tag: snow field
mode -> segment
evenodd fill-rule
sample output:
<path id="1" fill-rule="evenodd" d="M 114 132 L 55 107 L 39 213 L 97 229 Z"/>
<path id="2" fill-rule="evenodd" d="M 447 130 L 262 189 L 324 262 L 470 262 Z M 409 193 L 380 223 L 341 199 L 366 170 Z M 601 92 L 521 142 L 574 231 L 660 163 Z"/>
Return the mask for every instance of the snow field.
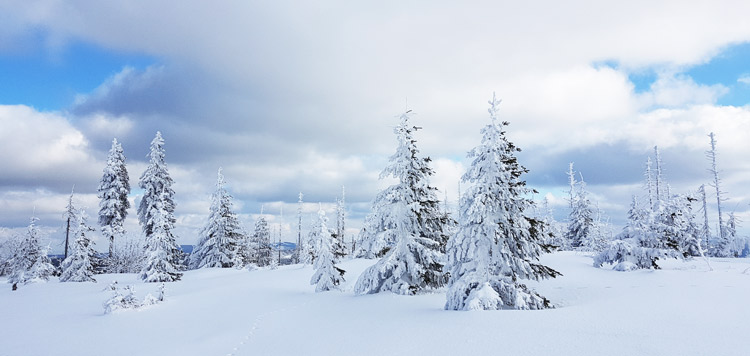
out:
<path id="1" fill-rule="evenodd" d="M 0 290 L 0 315 L 2 319 L 0 355 L 340 355 L 747 355 L 746 339 L 749 331 L 750 309 L 747 302 L 750 288 L 750 259 L 712 259 L 712 273 L 703 261 L 663 261 L 663 270 L 622 272 L 591 267 L 591 256 L 563 251 L 543 257 L 541 262 L 563 273 L 560 278 L 527 284 L 559 306 L 555 309 L 536 311 L 503 310 L 466 312 L 443 310 L 445 293 L 405 296 L 386 293 L 356 296 L 351 292 L 357 276 L 376 260 L 349 260 L 339 265 L 347 271 L 342 292 L 315 293 L 308 281 L 314 270 L 309 266 L 284 266 L 276 270 L 204 269 L 186 272 L 181 282 L 168 283 L 165 302 L 137 310 L 126 310 L 104 315 L 102 304 L 112 293 L 105 288 L 114 280 L 122 287 L 132 283 L 140 300 L 148 293 L 155 294 L 159 283 L 142 283 L 135 274 L 97 275 L 98 283 L 58 283 L 55 277 L 49 282 L 25 285 L 13 293 L 7 283 Z"/>

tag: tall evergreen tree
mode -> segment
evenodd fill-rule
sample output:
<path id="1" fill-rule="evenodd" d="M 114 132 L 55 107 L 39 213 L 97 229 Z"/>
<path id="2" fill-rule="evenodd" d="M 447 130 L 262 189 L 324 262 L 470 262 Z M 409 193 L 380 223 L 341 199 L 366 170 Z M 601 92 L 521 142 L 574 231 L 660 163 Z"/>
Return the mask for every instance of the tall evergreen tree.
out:
<path id="1" fill-rule="evenodd" d="M 543 216 L 541 218 L 544 226 L 547 228 L 546 233 L 547 237 L 545 243 L 557 249 L 565 249 L 566 241 L 563 233 L 560 228 L 559 223 L 555 220 L 553 208 L 549 205 L 549 200 L 545 197 L 542 203 Z"/>
<path id="2" fill-rule="evenodd" d="M 618 237 L 621 239 L 631 238 L 637 240 L 642 240 L 646 236 L 651 234 L 651 223 L 649 220 L 649 211 L 641 207 L 636 196 L 633 194 L 631 205 L 627 213 L 628 215 L 626 224 L 622 232 Z"/>
<path id="3" fill-rule="evenodd" d="M 8 278 L 8 283 L 12 284 L 21 283 L 26 284 L 41 281 L 47 281 L 52 274 L 54 273 L 55 269 L 47 255 L 47 249 L 42 246 L 36 223 L 39 219 L 32 217 L 29 224 L 26 235 L 21 241 L 19 248 L 14 251 L 9 264 L 11 272 Z"/>
<path id="4" fill-rule="evenodd" d="M 62 262 L 62 273 L 60 277 L 60 282 L 96 282 L 93 276 L 95 273 L 94 266 L 94 262 L 96 258 L 96 253 L 93 248 L 93 242 L 87 234 L 95 230 L 87 224 L 87 218 L 84 211 L 80 211 L 77 215 L 77 220 L 75 224 L 72 254 Z"/>
<path id="5" fill-rule="evenodd" d="M 64 254 L 64 259 L 68 258 L 70 251 L 70 240 L 71 234 L 73 234 L 78 220 L 78 216 L 79 210 L 75 207 L 74 202 L 74 188 L 73 188 L 69 197 L 68 202 L 65 213 L 63 215 L 63 219 L 66 225 L 65 231 Z"/>
<path id="6" fill-rule="evenodd" d="M 304 197 L 301 191 L 298 196 L 297 221 L 297 240 L 294 252 L 293 251 L 292 259 L 293 263 L 304 263 L 303 258 L 301 253 L 303 249 L 302 224 L 303 198 Z"/>
<path id="7" fill-rule="evenodd" d="M 253 244 L 255 248 L 255 256 L 254 261 L 259 267 L 269 266 L 273 257 L 271 253 L 271 233 L 266 219 L 262 215 L 257 219 L 253 236 Z"/>
<path id="8" fill-rule="evenodd" d="M 468 153 L 473 160 L 462 181 L 473 184 L 461 199 L 458 231 L 449 242 L 448 261 L 450 280 L 445 308 L 454 310 L 539 309 L 552 307 L 548 300 L 520 283 L 520 279 L 536 280 L 558 276 L 559 272 L 538 263 L 538 257 L 544 250 L 539 237 L 541 221 L 528 217 L 533 203 L 527 196 L 532 192 L 520 176 L 528 171 L 518 163 L 514 153 L 521 150 L 508 141 L 502 128 L 508 122 L 496 123 L 499 100 L 493 96 L 489 110 L 491 123 L 482 129 L 482 143 Z"/>
<path id="9" fill-rule="evenodd" d="M 107 164 L 103 171 L 103 175 L 98 190 L 98 196 L 100 200 L 99 207 L 99 223 L 101 227 L 103 237 L 109 241 L 109 258 L 113 258 L 115 238 L 124 236 L 125 232 L 123 225 L 130 205 L 128 198 L 130 192 L 130 188 L 128 172 L 125 163 L 125 158 L 122 147 L 116 139 L 113 139 L 112 145 L 107 158 Z"/>
<path id="10" fill-rule="evenodd" d="M 658 237 L 656 246 L 648 246 L 665 249 L 674 250 L 680 257 L 698 256 L 700 249 L 698 245 L 700 231 L 694 220 L 691 204 L 695 199 L 690 196 L 680 195 L 676 195 L 665 201 L 654 222 L 654 233 Z"/>
<path id="11" fill-rule="evenodd" d="M 333 248 L 333 253 L 337 260 L 340 259 L 348 254 L 348 250 L 346 246 L 345 235 L 345 221 L 346 217 L 345 198 L 345 191 L 343 186 L 342 188 L 342 195 L 341 199 L 336 199 L 336 230 L 332 235 L 334 239 Z"/>
<path id="12" fill-rule="evenodd" d="M 419 158 L 413 132 L 419 128 L 409 124 L 409 111 L 400 116 L 401 123 L 394 129 L 399 143 L 396 153 L 390 157 L 390 163 L 381 174 L 381 178 L 391 175 L 400 181 L 379 193 L 374 202 L 373 213 L 375 217 L 367 221 L 380 221 L 380 226 L 369 226 L 380 230 L 372 230 L 371 239 L 361 243 L 366 248 L 383 248 L 383 250 L 370 249 L 370 253 L 377 255 L 386 253 L 377 263 L 363 272 L 355 286 L 355 292 L 361 294 L 388 291 L 403 294 L 414 294 L 421 291 L 441 287 L 446 281 L 446 276 L 442 269 L 445 247 L 448 237 L 445 227 L 446 214 L 441 211 L 437 195 L 437 189 L 429 185 L 429 177 L 435 173 L 429 166 L 430 158 Z"/>
<path id="13" fill-rule="evenodd" d="M 159 131 L 152 141 L 149 155 L 150 161 L 148 166 L 140 178 L 139 187 L 143 189 L 144 193 L 138 208 L 138 216 L 145 238 L 146 263 L 140 274 L 143 280 L 147 282 L 167 282 L 179 280 L 182 276 L 181 269 L 181 253 L 172 230 L 176 221 L 174 214 L 175 207 L 174 198 L 174 192 L 171 187 L 174 182 L 169 174 L 165 160 L 164 141 Z"/>
<path id="14" fill-rule="evenodd" d="M 345 271 L 335 266 L 335 257 L 333 253 L 334 245 L 333 237 L 327 225 L 328 220 L 323 210 L 319 208 L 318 218 L 311 232 L 311 241 L 313 250 L 316 257 L 313 264 L 316 271 L 313 275 L 310 283 L 316 286 L 316 292 L 320 292 L 338 289 L 340 284 L 344 281 L 343 275 Z"/>
<path id="15" fill-rule="evenodd" d="M 232 267 L 241 267 L 247 244 L 247 238 L 233 209 L 232 196 L 226 191 L 224 176 L 219 168 L 216 189 L 212 195 L 212 201 L 210 206 L 208 219 L 205 226 L 201 231 L 198 244 L 190 257 L 190 268 L 217 267 L 223 268 Z"/>
<path id="16" fill-rule="evenodd" d="M 569 222 L 567 231 L 565 235 L 568 245 L 573 249 L 588 249 L 586 242 L 593 236 L 594 222 L 594 212 L 585 187 L 585 183 L 582 178 L 577 187 L 573 204 L 573 208 L 569 215 Z"/>

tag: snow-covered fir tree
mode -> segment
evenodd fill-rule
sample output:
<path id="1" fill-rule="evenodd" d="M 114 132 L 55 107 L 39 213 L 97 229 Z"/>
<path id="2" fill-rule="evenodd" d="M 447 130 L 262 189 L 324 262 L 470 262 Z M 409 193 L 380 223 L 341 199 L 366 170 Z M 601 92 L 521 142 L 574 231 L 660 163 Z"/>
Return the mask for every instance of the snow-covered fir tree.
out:
<path id="1" fill-rule="evenodd" d="M 21 239 L 20 244 L 11 257 L 9 264 L 11 271 L 8 278 L 8 283 L 13 284 L 21 283 L 25 284 L 42 281 L 47 281 L 54 273 L 55 269 L 47 255 L 47 248 L 41 245 L 40 234 L 35 224 L 39 219 L 32 217 L 25 236 Z"/>
<path id="2" fill-rule="evenodd" d="M 727 237 L 730 242 L 730 257 L 747 257 L 750 250 L 750 246 L 748 246 L 748 241 L 746 238 L 742 238 L 737 235 L 738 219 L 734 212 L 729 212 L 727 215 L 727 219 L 723 230 Z"/>
<path id="3" fill-rule="evenodd" d="M 569 221 L 567 230 L 565 236 L 568 245 L 572 249 L 577 249 L 590 250 L 590 246 L 585 243 L 591 239 L 595 222 L 594 217 L 594 211 L 585 186 L 585 183 L 582 178 L 577 184 L 577 188 L 575 192 L 572 205 L 573 207 L 569 215 Z"/>
<path id="4" fill-rule="evenodd" d="M 266 219 L 261 215 L 256 221 L 254 233 L 252 238 L 254 250 L 254 257 L 252 262 L 261 267 L 270 266 L 272 258 L 271 239 L 271 233 Z"/>
<path id="5" fill-rule="evenodd" d="M 555 218 L 553 209 L 550 205 L 547 197 L 545 197 L 542 202 L 542 214 L 541 219 L 546 229 L 545 237 L 546 237 L 544 242 L 554 248 L 561 250 L 566 249 L 566 241 L 564 233 L 561 229 L 559 224 Z"/>
<path id="6" fill-rule="evenodd" d="M 194 269 L 208 267 L 218 267 L 222 268 L 233 267 L 243 267 L 243 256 L 247 256 L 247 237 L 241 226 L 238 218 L 233 209 L 232 196 L 226 191 L 224 176 L 219 168 L 216 188 L 212 196 L 208 219 L 199 236 L 199 242 L 190 257 L 190 268 Z"/>
<path id="7" fill-rule="evenodd" d="M 335 257 L 333 253 L 334 243 L 331 232 L 327 226 L 328 220 L 323 210 L 319 208 L 318 217 L 311 233 L 311 243 L 316 257 L 313 264 L 315 271 L 311 279 L 310 283 L 316 286 L 316 292 L 320 292 L 338 289 L 340 285 L 344 280 L 343 276 L 345 271 L 335 266 Z"/>
<path id="8" fill-rule="evenodd" d="M 93 276 L 95 273 L 94 262 L 96 258 L 96 253 L 93 247 L 93 242 L 88 234 L 95 230 L 87 224 L 87 218 L 84 211 L 79 211 L 73 235 L 74 239 L 71 254 L 61 263 L 62 273 L 60 277 L 60 282 L 96 282 Z"/>
<path id="9" fill-rule="evenodd" d="M 365 248 L 374 248 L 369 252 L 376 255 L 386 253 L 379 261 L 362 273 L 355 285 L 355 293 L 361 294 L 388 291 L 401 294 L 415 294 L 425 290 L 437 288 L 445 284 L 446 275 L 442 268 L 445 248 L 448 237 L 446 229 L 446 216 L 437 197 L 437 189 L 429 185 L 429 177 L 435 173 L 429 166 L 430 159 L 417 157 L 418 150 L 412 133 L 419 128 L 409 124 L 409 111 L 400 116 L 401 123 L 394 129 L 399 144 L 398 148 L 381 174 L 381 178 L 391 175 L 400 181 L 379 193 L 374 202 L 373 213 L 376 217 L 369 220 L 379 221 L 385 230 L 375 231 L 370 240 L 361 242 Z"/>
<path id="10" fill-rule="evenodd" d="M 636 196 L 633 195 L 630 207 L 627 213 L 627 222 L 622 232 L 618 237 L 618 239 L 626 239 L 630 238 L 636 240 L 640 240 L 645 239 L 647 235 L 651 234 L 651 225 L 649 211 L 641 206 Z"/>
<path id="11" fill-rule="evenodd" d="M 15 255 L 20 251 L 22 244 L 22 240 L 20 236 L 16 235 L 11 235 L 4 238 L 0 239 L 0 276 L 9 276 L 12 272 L 12 268 L 11 263 Z M 5 228 L 0 228 L 0 233 L 4 232 Z"/>
<path id="12" fill-rule="evenodd" d="M 299 192 L 298 198 L 297 219 L 297 239 L 295 249 L 292 256 L 292 263 L 304 263 L 302 254 L 303 248 L 302 223 L 303 201 L 303 193 Z"/>
<path id="13" fill-rule="evenodd" d="M 165 160 L 164 141 L 159 131 L 151 143 L 149 158 L 149 164 L 140 178 L 139 185 L 144 191 L 138 209 L 138 216 L 145 238 L 145 264 L 140 274 L 141 278 L 147 282 L 169 282 L 179 280 L 182 275 L 180 271 L 182 267 L 181 254 L 172 231 L 176 220 L 174 216 L 175 205 L 174 201 L 173 180 L 169 174 Z"/>
<path id="14" fill-rule="evenodd" d="M 75 238 L 73 235 L 78 221 L 78 216 L 79 210 L 75 207 L 74 200 L 74 188 L 73 188 L 69 197 L 66 209 L 63 215 L 63 221 L 65 221 L 65 232 L 64 251 L 64 255 L 63 259 L 65 259 L 69 256 L 70 250 L 70 246 L 71 240 Z"/>
<path id="15" fill-rule="evenodd" d="M 451 310 L 539 309 L 552 307 L 548 300 L 520 283 L 521 279 L 538 280 L 556 276 L 560 273 L 537 262 L 543 250 L 540 234 L 542 221 L 529 217 L 533 203 L 527 196 L 532 192 L 520 176 L 528 171 L 518 163 L 514 153 L 520 150 L 512 143 L 508 141 L 502 128 L 507 122 L 497 123 L 498 101 L 493 94 L 489 110 L 491 123 L 482 129 L 482 143 L 470 151 L 468 157 L 474 159 L 461 180 L 472 185 L 461 198 L 458 232 L 450 239 L 447 255 L 450 279 L 445 308 Z"/>
<path id="16" fill-rule="evenodd" d="M 372 259 L 382 257 L 391 247 L 395 240 L 395 236 L 392 230 L 392 226 L 386 226 L 387 222 L 383 220 L 384 215 L 381 212 L 385 213 L 387 207 L 376 200 L 373 204 L 373 211 L 365 217 L 362 228 L 361 228 L 357 239 L 358 243 L 355 253 L 356 257 Z"/>
<path id="17" fill-rule="evenodd" d="M 98 196 L 100 200 L 99 221 L 103 237 L 109 241 L 109 258 L 113 257 L 116 237 L 120 237 L 124 236 L 125 232 L 123 225 L 130 205 L 128 198 L 130 192 L 130 188 L 128 172 L 125 163 L 125 158 L 121 144 L 114 138 L 107 159 L 107 163 L 104 169 L 102 178 L 98 188 Z"/>
<path id="18" fill-rule="evenodd" d="M 345 221 L 346 217 L 345 198 L 345 191 L 342 186 L 342 199 L 336 199 L 336 230 L 332 235 L 334 239 L 333 248 L 333 253 L 337 260 L 339 260 L 349 254 L 348 253 L 347 244 L 345 240 Z"/>
<path id="19" fill-rule="evenodd" d="M 695 199 L 690 196 L 684 195 L 676 195 L 665 201 L 656 218 L 653 227 L 655 239 L 651 243 L 651 247 L 673 250 L 681 257 L 696 256 L 700 255 L 700 247 L 698 246 L 700 230 L 695 222 L 691 204 Z"/>
<path id="20" fill-rule="evenodd" d="M 595 210 L 595 219 L 590 233 L 583 242 L 582 247 L 584 250 L 598 252 L 602 251 L 607 248 L 609 242 L 612 234 L 608 219 L 603 216 L 603 212 L 599 208 L 597 203 Z"/>

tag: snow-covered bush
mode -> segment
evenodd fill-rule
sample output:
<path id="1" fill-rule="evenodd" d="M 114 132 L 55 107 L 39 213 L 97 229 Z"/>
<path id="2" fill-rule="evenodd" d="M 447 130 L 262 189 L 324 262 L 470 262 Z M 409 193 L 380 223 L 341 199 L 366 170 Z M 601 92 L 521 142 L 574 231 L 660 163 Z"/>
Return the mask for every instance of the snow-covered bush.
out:
<path id="1" fill-rule="evenodd" d="M 108 273 L 137 273 L 142 270 L 145 260 L 143 241 L 140 237 L 134 234 L 129 234 L 123 238 L 115 240 L 112 257 L 107 259 L 105 268 Z"/>
<path id="2" fill-rule="evenodd" d="M 140 307 L 141 303 L 135 296 L 135 290 L 130 284 L 121 289 L 115 286 L 114 287 L 113 294 L 103 305 L 105 315 L 121 309 L 134 309 Z M 109 286 L 113 287 L 114 284 Z"/>
<path id="3" fill-rule="evenodd" d="M 109 314 L 118 310 L 129 309 L 135 309 L 160 303 L 165 300 L 166 290 L 165 283 L 163 282 L 159 285 L 156 296 L 149 293 L 145 296 L 143 301 L 140 301 L 135 295 L 135 290 L 133 286 L 128 285 L 123 288 L 119 288 L 116 281 L 108 286 L 106 290 L 112 291 L 112 295 L 103 305 L 105 314 Z"/>
<path id="4" fill-rule="evenodd" d="M 593 266 L 600 268 L 605 264 L 614 265 L 613 269 L 620 271 L 628 271 L 636 269 L 658 269 L 660 268 L 656 262 L 660 259 L 671 258 L 677 258 L 679 254 L 674 250 L 663 249 L 639 246 L 638 240 L 633 239 L 626 239 L 622 240 L 614 240 L 610 242 L 608 248 L 598 254 L 594 258 Z"/>

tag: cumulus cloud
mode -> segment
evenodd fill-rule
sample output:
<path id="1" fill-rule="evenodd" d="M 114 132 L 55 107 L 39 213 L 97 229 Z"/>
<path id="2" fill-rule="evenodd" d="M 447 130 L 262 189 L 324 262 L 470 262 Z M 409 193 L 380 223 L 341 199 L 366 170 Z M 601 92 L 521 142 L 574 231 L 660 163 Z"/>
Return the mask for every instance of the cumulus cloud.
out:
<path id="1" fill-rule="evenodd" d="M 744 74 L 738 78 L 737 81 L 738 82 L 744 84 L 750 84 L 750 74 Z"/>
<path id="2" fill-rule="evenodd" d="M 29 189 L 41 186 L 50 187 L 58 191 L 69 191 L 71 187 L 70 182 L 78 182 L 82 187 L 91 185 L 96 162 L 90 150 L 88 141 L 81 131 L 76 128 L 62 115 L 55 113 L 42 113 L 26 106 L 16 106 L 0 105 L 0 165 L 3 169 L 3 173 L 0 177 L 3 186 L 23 187 Z M 82 188 L 83 191 L 91 191 L 91 188 Z"/>
<path id="3" fill-rule="evenodd" d="M 662 74 L 651 86 L 649 91 L 639 96 L 642 106 L 649 108 L 659 107 L 662 108 L 678 108 L 688 105 L 715 104 L 719 97 L 727 93 L 729 89 L 720 84 L 710 85 L 700 85 L 694 82 L 691 78 L 684 75 L 666 74 Z"/>
<path id="4" fill-rule="evenodd" d="M 94 158 L 102 159 L 113 136 L 122 141 L 136 180 L 144 164 L 148 144 L 156 130 L 161 130 L 167 142 L 167 158 L 177 183 L 178 207 L 186 225 L 195 226 L 204 212 L 218 166 L 222 166 L 236 196 L 244 202 L 243 214 L 256 214 L 259 203 L 271 201 L 294 205 L 297 191 L 307 192 L 309 201 L 331 201 L 346 184 L 352 208 L 361 212 L 381 185 L 376 176 L 396 146 L 392 131 L 399 111 L 415 109 L 415 124 L 424 128 L 415 135 L 422 154 L 434 158 L 435 184 L 450 193 L 465 162 L 465 153 L 480 141 L 479 130 L 488 123 L 486 102 L 494 90 L 502 100 L 500 118 L 509 120 L 508 137 L 524 150 L 522 157 L 532 171 L 528 179 L 549 189 L 558 186 L 568 161 L 577 161 L 592 179 L 606 184 L 596 196 L 626 196 L 622 191 L 640 177 L 634 172 L 657 143 L 666 151 L 701 153 L 707 131 L 716 131 L 733 174 L 743 165 L 736 159 L 746 146 L 739 134 L 747 131 L 747 109 L 715 106 L 727 87 L 700 85 L 680 71 L 706 61 L 728 45 L 750 39 L 745 19 L 750 3 L 694 3 L 639 1 L 597 5 L 588 1 L 533 3 L 482 1 L 468 3 L 396 2 L 374 4 L 331 1 L 305 3 L 228 1 L 217 3 L 186 1 L 178 7 L 167 1 L 99 2 L 11 1 L 0 4 L 0 18 L 14 18 L 13 22 L 0 22 L 0 48 L 38 30 L 47 46 L 58 46 L 66 41 L 85 41 L 108 49 L 147 54 L 161 62 L 145 69 L 124 68 L 90 93 L 82 93 L 64 114 L 28 113 L 52 122 L 41 151 L 55 150 L 54 160 L 40 168 L 6 153 L 0 159 L 17 167 L 9 180 L 30 187 L 67 184 L 85 174 L 92 188 L 100 171 Z M 660 68 L 660 76 L 646 93 L 635 93 L 628 72 L 644 68 Z M 36 172 L 48 172 L 72 162 L 88 162 L 83 169 L 44 182 Z M 16 144 L 39 133 L 16 128 Z M 617 69 L 592 65 L 611 60 L 621 64 Z M 17 144 L 2 153 L 20 150 Z"/>

